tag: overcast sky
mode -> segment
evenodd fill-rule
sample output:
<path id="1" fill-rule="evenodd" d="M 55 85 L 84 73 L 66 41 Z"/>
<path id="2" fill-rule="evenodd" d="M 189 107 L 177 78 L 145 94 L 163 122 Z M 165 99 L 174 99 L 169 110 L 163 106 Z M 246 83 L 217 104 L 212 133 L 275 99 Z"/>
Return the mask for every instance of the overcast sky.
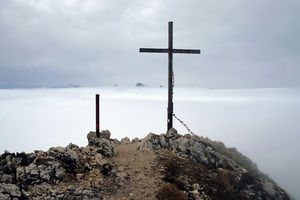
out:
<path id="1" fill-rule="evenodd" d="M 299 40 L 300 30 L 300 0 L 229 0 L 225 1 L 209 0 L 188 0 L 184 1 L 174 0 L 154 0 L 148 1 L 134 0 L 1 0 L 0 5 L 0 86 L 7 85 L 21 85 L 25 86 L 78 84 L 85 86 L 99 86 L 116 84 L 129 86 L 141 81 L 150 86 L 167 85 L 167 54 L 145 54 L 139 53 L 139 47 L 167 47 L 167 29 L 168 21 L 174 21 L 174 48 L 199 48 L 203 53 L 199 55 L 174 55 L 175 85 L 179 87 L 248 88 L 259 87 L 300 87 L 300 44 Z"/>

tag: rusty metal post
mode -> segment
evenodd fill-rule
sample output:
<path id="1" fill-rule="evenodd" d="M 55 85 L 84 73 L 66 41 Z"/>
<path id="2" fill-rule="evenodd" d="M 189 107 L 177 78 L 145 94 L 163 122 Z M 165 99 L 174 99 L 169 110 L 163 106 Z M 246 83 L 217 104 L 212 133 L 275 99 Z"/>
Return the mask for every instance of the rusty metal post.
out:
<path id="1" fill-rule="evenodd" d="M 99 117 L 99 94 L 96 94 L 96 133 L 97 137 L 100 137 L 100 133 L 99 128 L 100 130 Z"/>
<path id="2" fill-rule="evenodd" d="M 171 129 L 173 126 L 173 22 L 169 22 L 168 25 L 168 51 L 169 49 L 168 56 L 168 112 L 167 117 L 168 115 L 167 127 L 167 131 Z"/>

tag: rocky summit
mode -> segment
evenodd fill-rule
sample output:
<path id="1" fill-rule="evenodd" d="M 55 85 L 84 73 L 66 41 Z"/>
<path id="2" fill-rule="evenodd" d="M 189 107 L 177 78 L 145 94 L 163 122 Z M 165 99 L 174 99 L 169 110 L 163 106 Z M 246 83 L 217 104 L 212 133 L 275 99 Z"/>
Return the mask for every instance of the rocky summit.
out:
<path id="1" fill-rule="evenodd" d="M 35 151 L 31 153 L 12 153 L 6 152 L 0 156 L 0 200 L 33 199 L 76 199 L 112 199 L 151 199 L 166 200 L 170 199 L 183 200 L 289 200 L 288 195 L 271 178 L 260 172 L 253 162 L 233 148 L 227 148 L 220 142 L 215 142 L 205 138 L 193 135 L 179 135 L 175 129 L 171 129 L 168 133 L 158 135 L 150 133 L 143 139 L 136 138 L 131 141 L 126 137 L 121 140 L 111 139 L 109 131 L 102 131 L 99 136 L 93 131 L 88 134 L 88 145 L 84 148 L 70 143 L 67 147 L 53 147 L 46 151 Z"/>

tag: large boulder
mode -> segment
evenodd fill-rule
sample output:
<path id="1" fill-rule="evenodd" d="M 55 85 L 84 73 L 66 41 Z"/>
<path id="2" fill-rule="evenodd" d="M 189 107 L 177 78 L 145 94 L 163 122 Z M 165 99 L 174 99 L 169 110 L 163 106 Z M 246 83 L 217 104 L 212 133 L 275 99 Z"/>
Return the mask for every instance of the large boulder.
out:
<path id="1" fill-rule="evenodd" d="M 100 137 L 97 137 L 97 136 L 96 132 L 92 132 L 88 133 L 87 137 L 88 141 L 88 145 L 97 148 L 97 152 L 105 156 L 110 157 L 114 154 L 114 148 L 117 144 L 118 146 L 118 141 L 114 140 L 108 138 L 109 135 L 110 137 L 110 133 L 108 134 L 109 131 L 103 131 L 100 133 Z"/>
<path id="2" fill-rule="evenodd" d="M 122 144 L 130 144 L 131 143 L 129 138 L 127 137 L 125 137 L 121 139 L 120 142 Z"/>
<path id="3" fill-rule="evenodd" d="M 178 133 L 176 129 L 174 128 L 172 128 L 168 130 L 165 136 L 168 138 L 176 139 L 180 137 L 182 135 L 178 134 Z"/>
<path id="4" fill-rule="evenodd" d="M 111 134 L 109 130 L 103 130 L 101 131 L 99 136 L 103 138 L 110 139 Z"/>
<path id="5" fill-rule="evenodd" d="M 48 152 L 48 156 L 56 158 L 59 161 L 63 168 L 65 168 L 68 172 L 72 172 L 76 170 L 79 159 L 77 153 L 73 150 L 71 148 L 57 147 L 51 147 Z"/>
<path id="6" fill-rule="evenodd" d="M 190 135 L 185 135 L 185 136 L 178 134 L 176 129 L 172 128 L 165 134 L 157 135 L 153 133 L 149 133 L 142 141 L 139 145 L 137 149 L 153 149 L 157 150 L 166 149 L 179 153 L 191 156 L 197 161 L 206 165 L 207 166 L 216 168 L 220 166 L 220 163 L 229 167 L 229 163 L 223 162 L 223 160 L 219 153 L 217 152 L 210 146 L 200 138 L 196 136 L 195 138 Z"/>
<path id="7" fill-rule="evenodd" d="M 160 137 L 160 136 L 153 133 L 149 133 L 142 141 L 139 145 L 138 149 L 160 149 L 164 147 L 165 142 L 163 137 Z"/>

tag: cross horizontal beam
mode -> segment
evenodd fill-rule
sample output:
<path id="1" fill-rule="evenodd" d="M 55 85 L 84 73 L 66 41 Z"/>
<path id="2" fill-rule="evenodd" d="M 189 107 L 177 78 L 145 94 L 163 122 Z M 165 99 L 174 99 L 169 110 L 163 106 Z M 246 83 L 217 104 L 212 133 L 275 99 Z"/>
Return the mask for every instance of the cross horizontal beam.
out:
<path id="1" fill-rule="evenodd" d="M 156 48 L 140 48 L 140 52 L 151 53 L 175 53 L 192 54 L 200 54 L 201 51 L 196 49 L 174 49 L 168 50 L 170 49 Z"/>
<path id="2" fill-rule="evenodd" d="M 155 48 L 140 48 L 140 51 L 139 52 L 154 53 L 169 53 L 169 49 Z"/>
<path id="3" fill-rule="evenodd" d="M 173 53 L 177 53 L 192 54 L 200 54 L 200 50 L 192 49 L 173 49 L 172 51 Z"/>

